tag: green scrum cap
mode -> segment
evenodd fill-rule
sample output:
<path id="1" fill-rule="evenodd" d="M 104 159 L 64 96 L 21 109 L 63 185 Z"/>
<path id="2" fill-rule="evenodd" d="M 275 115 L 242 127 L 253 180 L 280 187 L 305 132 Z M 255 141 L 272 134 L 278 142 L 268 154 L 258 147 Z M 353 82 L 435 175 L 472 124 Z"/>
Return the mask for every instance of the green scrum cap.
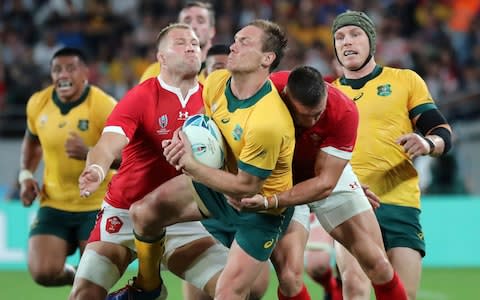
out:
<path id="1" fill-rule="evenodd" d="M 338 15 L 335 19 L 332 26 L 332 34 L 334 35 L 337 30 L 345 26 L 352 25 L 360 27 L 367 35 L 369 39 L 370 47 L 370 54 L 372 57 L 375 53 L 376 47 L 376 37 L 375 26 L 373 22 L 365 13 L 358 11 L 348 11 Z M 335 38 L 334 41 L 335 44 Z"/>

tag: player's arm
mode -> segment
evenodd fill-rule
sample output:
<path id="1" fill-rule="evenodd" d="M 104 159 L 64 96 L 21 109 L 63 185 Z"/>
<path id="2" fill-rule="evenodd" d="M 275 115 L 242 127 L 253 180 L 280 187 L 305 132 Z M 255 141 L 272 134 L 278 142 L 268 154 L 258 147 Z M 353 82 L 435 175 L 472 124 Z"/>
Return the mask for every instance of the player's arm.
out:
<path id="1" fill-rule="evenodd" d="M 263 180 L 256 176 L 250 174 L 241 170 L 236 175 L 222 170 L 209 167 L 197 161 L 192 154 L 191 146 L 185 134 L 179 130 L 174 133 L 174 138 L 169 143 L 164 145 L 164 154 L 168 162 L 177 168 L 190 176 L 195 180 L 217 191 L 225 194 L 230 197 L 238 199 L 245 197 L 249 197 L 259 192 L 263 184 Z"/>
<path id="2" fill-rule="evenodd" d="M 128 138 L 122 134 L 114 132 L 104 132 L 95 146 L 88 152 L 85 169 L 80 176 L 79 180 L 80 194 L 83 196 L 88 196 L 97 189 L 105 178 L 107 172 L 116 158 L 121 156 L 121 152 L 128 143 Z"/>
<path id="3" fill-rule="evenodd" d="M 34 179 L 33 174 L 37 168 L 42 156 L 42 150 L 40 142 L 37 136 L 35 136 L 27 130 L 26 131 L 22 143 L 21 149 L 20 168 L 19 176 L 18 180 L 20 185 L 20 197 L 24 206 L 30 206 L 38 195 L 39 193 L 39 189 L 38 182 Z"/>
<path id="4" fill-rule="evenodd" d="M 423 112 L 412 119 L 413 125 L 420 134 L 414 133 L 410 133 L 403 135 L 396 142 L 403 146 L 407 155 L 412 158 L 423 155 L 440 156 L 447 153 L 451 149 L 452 143 L 452 139 L 451 137 L 452 131 L 450 126 L 445 118 L 437 108 L 433 108 Z"/>

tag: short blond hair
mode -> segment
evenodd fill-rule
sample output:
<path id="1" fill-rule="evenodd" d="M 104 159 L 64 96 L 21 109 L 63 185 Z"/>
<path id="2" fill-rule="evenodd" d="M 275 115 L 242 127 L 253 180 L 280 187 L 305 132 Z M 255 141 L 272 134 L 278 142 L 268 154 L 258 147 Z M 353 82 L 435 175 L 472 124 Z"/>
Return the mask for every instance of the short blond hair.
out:
<path id="1" fill-rule="evenodd" d="M 162 29 L 158 34 L 156 38 L 156 42 L 157 48 L 158 48 L 160 44 L 168 33 L 172 30 L 175 29 L 185 29 L 194 31 L 190 25 L 183 23 L 172 23 Z"/>

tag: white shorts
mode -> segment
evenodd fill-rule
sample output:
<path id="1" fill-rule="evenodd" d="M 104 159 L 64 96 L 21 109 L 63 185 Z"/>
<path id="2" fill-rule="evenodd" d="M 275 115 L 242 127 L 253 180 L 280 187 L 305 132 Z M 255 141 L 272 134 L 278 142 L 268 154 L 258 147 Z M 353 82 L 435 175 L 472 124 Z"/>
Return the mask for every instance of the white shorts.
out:
<path id="1" fill-rule="evenodd" d="M 134 242 L 133 225 L 128 213 L 128 209 L 120 209 L 112 206 L 104 201 L 95 226 L 90 235 L 89 242 L 99 241 L 103 241 L 122 245 L 130 249 L 135 256 L 136 250 Z M 185 280 L 191 283 L 202 290 L 204 286 L 212 276 L 221 271 L 225 266 L 229 249 L 218 243 L 205 251 L 184 273 Z M 193 241 L 206 237 L 212 237 L 199 221 L 174 224 L 166 228 L 165 253 L 162 261 L 166 262 L 176 249 Z M 162 269 L 166 269 L 164 265 L 162 263 Z"/>
<path id="2" fill-rule="evenodd" d="M 309 218 L 310 214 L 310 208 L 305 204 L 303 205 L 299 205 L 295 206 L 294 215 L 293 213 L 292 220 L 290 221 L 295 221 L 299 223 L 304 226 L 304 228 L 308 231 L 310 231 L 310 222 Z"/>
<path id="3" fill-rule="evenodd" d="M 314 212 L 323 228 L 328 232 L 330 232 L 339 225 L 356 215 L 368 210 L 372 208 L 367 198 L 364 193 L 358 180 L 352 169 L 350 164 L 347 164 L 336 186 L 329 197 L 310 203 L 309 206 L 312 212 Z"/>
<path id="4" fill-rule="evenodd" d="M 89 242 L 98 241 L 103 241 L 123 245 L 136 252 L 133 233 L 133 225 L 128 213 L 128 209 L 122 209 L 116 208 L 104 201 L 102 205 L 102 209 L 99 214 L 94 228 L 90 234 Z M 165 255 L 169 255 L 175 249 L 198 239 L 211 236 L 199 221 L 194 222 L 188 222 L 175 224 L 167 227 L 166 230 Z"/>

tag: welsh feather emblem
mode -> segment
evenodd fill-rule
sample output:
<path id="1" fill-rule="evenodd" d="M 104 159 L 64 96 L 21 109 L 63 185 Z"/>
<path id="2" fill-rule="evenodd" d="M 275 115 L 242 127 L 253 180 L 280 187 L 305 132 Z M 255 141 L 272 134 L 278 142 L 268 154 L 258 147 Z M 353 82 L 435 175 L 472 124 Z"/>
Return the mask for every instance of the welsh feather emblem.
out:
<path id="1" fill-rule="evenodd" d="M 77 126 L 80 131 L 87 131 L 89 126 L 89 121 L 84 119 L 82 119 L 78 121 L 78 125 Z"/>
<path id="2" fill-rule="evenodd" d="M 386 84 L 377 87 L 377 95 L 382 96 L 387 96 L 391 95 L 392 91 L 391 89 L 391 85 L 390 84 Z"/>

